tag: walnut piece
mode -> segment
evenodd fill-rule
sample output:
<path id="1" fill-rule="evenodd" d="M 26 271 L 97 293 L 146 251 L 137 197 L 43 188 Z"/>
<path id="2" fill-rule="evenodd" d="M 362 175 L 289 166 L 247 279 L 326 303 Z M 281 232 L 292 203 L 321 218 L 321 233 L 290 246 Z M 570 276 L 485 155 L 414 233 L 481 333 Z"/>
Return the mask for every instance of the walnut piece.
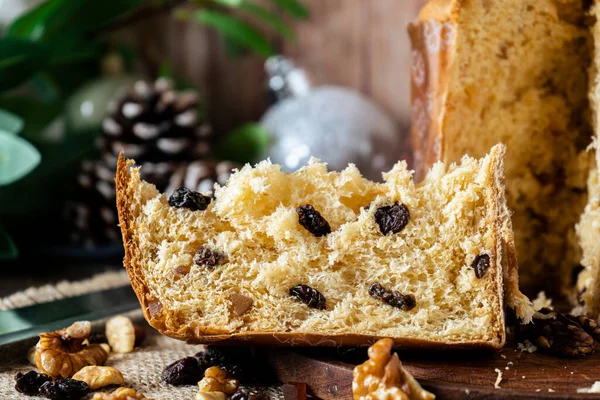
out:
<path id="1" fill-rule="evenodd" d="M 118 370 L 112 367 L 104 366 L 86 366 L 77 372 L 72 378 L 73 379 L 85 382 L 92 391 L 110 385 L 120 385 L 124 384 L 124 379 L 122 373 Z"/>
<path id="2" fill-rule="evenodd" d="M 402 367 L 401 363 L 396 353 L 391 354 L 393 344 L 393 340 L 385 338 L 378 341 L 368 349 L 368 354 L 369 358 L 366 362 L 355 367 L 353 374 L 353 382 L 352 384 L 353 396 L 355 400 L 430 400 L 435 399 L 435 396 L 423 389 L 417 381 L 406 371 Z"/>
<path id="3" fill-rule="evenodd" d="M 226 395 L 222 392 L 200 392 L 196 394 L 195 399 L 196 400 L 225 400 L 227 399 Z"/>
<path id="4" fill-rule="evenodd" d="M 154 400 L 146 397 L 142 394 L 137 392 L 133 389 L 124 387 L 120 387 L 111 393 L 103 392 L 98 392 L 93 395 L 92 400 Z"/>
<path id="5" fill-rule="evenodd" d="M 87 321 L 76 322 L 69 327 L 58 331 L 47 333 L 42 333 L 39 335 L 40 339 L 36 347 L 35 358 L 36 366 L 44 373 L 56 377 L 68 378 L 84 367 L 90 365 L 104 365 L 108 356 L 108 351 L 103 345 L 97 344 L 87 344 L 87 338 L 91 331 L 91 324 Z"/>
<path id="6" fill-rule="evenodd" d="M 213 366 L 206 369 L 204 373 L 204 377 L 198 384 L 198 393 L 195 399 L 198 400 L 226 400 L 226 395 L 230 395 L 236 392 L 239 386 L 239 382 L 237 379 L 233 379 L 228 372 L 216 366 Z"/>
<path id="7" fill-rule="evenodd" d="M 142 328 L 133 324 L 131 320 L 127 317 L 122 315 L 118 315 L 108 320 L 106 324 L 105 333 L 109 344 L 114 352 L 119 353 L 129 353 L 133 351 L 134 347 L 142 341 L 145 336 L 145 334 Z"/>

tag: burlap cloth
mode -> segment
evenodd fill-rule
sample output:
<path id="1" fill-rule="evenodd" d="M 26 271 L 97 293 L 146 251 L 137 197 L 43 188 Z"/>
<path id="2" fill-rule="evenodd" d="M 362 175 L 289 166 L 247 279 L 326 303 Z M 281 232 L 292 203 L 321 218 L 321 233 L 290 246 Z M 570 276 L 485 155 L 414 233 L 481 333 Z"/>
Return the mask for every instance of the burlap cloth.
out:
<path id="1" fill-rule="evenodd" d="M 124 374 L 125 386 L 131 387 L 151 398 L 158 400 L 193 400 L 197 391 L 197 386 L 173 387 L 162 382 L 159 378 L 164 367 L 174 361 L 202 350 L 203 346 L 194 346 L 157 334 L 153 329 L 146 325 L 145 329 L 148 337 L 141 346 L 129 354 L 110 354 L 106 364 L 116 368 Z M 0 300 L 0 309 L 10 309 L 120 286 L 130 284 L 124 272 L 108 272 L 84 281 L 76 282 L 63 282 L 38 288 L 29 289 Z M 14 388 L 14 377 L 17 372 L 26 372 L 34 368 L 28 364 L 26 357 L 27 349 L 36 343 L 36 338 L 27 341 L 0 347 L 0 399 L 41 399 L 37 397 L 31 397 L 20 394 Z M 280 387 L 275 386 L 264 388 L 272 399 L 283 399 Z M 94 321 L 94 331 L 102 331 L 104 321 Z M 140 310 L 126 314 L 133 319 L 140 319 L 142 315 Z M 106 391 L 112 391 L 111 387 Z"/>

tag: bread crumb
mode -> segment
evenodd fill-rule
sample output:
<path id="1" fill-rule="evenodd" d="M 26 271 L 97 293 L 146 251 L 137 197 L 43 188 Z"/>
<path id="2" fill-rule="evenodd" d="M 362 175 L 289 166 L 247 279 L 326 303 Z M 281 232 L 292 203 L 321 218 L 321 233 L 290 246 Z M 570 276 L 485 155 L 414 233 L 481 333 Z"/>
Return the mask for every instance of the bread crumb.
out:
<path id="1" fill-rule="evenodd" d="M 537 294 L 537 298 L 533 300 L 533 307 L 535 311 L 539 311 L 543 308 L 548 308 L 553 309 L 552 303 L 552 299 L 547 298 L 545 292 L 541 291 Z"/>
<path id="2" fill-rule="evenodd" d="M 548 388 L 548 392 L 554 392 L 556 391 L 551 388 Z"/>
<path id="3" fill-rule="evenodd" d="M 470 394 L 470 390 L 469 389 L 465 389 L 465 394 L 468 395 Z"/>
<path id="4" fill-rule="evenodd" d="M 525 352 L 532 353 L 536 351 L 537 351 L 537 346 L 533 345 L 529 340 L 526 340 L 522 343 L 518 343 L 517 346 L 518 350 L 522 351 L 520 352 Z"/>
<path id="5" fill-rule="evenodd" d="M 506 365 L 505 370 L 509 370 L 510 369 L 509 366 L 514 364 L 512 363 L 514 362 L 510 361 L 507 363 L 507 367 Z"/>
<path id="6" fill-rule="evenodd" d="M 525 376 L 523 374 L 522 379 L 525 379 Z"/>
<path id="7" fill-rule="evenodd" d="M 502 372 L 500 369 L 496 368 L 495 371 L 498 375 L 494 384 L 494 387 L 497 389 L 501 388 L 499 385 L 502 380 Z"/>
<path id="8" fill-rule="evenodd" d="M 500 357 L 504 359 L 506 359 L 506 356 L 504 354 L 500 354 Z"/>
<path id="9" fill-rule="evenodd" d="M 569 373 L 572 375 L 575 373 L 572 371 Z"/>
<path id="10" fill-rule="evenodd" d="M 580 393 L 600 393 L 600 381 L 596 381 L 590 388 L 583 388 L 577 389 L 577 392 Z"/>
<path id="11" fill-rule="evenodd" d="M 540 389 L 536 389 L 536 392 L 540 392 L 542 390 Z"/>

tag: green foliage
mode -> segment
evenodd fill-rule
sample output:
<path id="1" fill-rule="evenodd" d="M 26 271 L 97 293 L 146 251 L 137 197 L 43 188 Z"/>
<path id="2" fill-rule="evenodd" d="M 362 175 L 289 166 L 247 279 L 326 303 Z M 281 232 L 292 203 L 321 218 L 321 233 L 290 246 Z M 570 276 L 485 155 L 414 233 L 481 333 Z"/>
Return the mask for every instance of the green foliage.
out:
<path id="1" fill-rule="evenodd" d="M 271 0 L 282 9 L 286 11 L 291 15 L 295 17 L 300 19 L 304 19 L 309 17 L 309 12 L 307 8 L 298 0 Z"/>
<path id="2" fill-rule="evenodd" d="M 23 128 L 24 123 L 22 119 L 14 114 L 4 110 L 0 109 L 0 131 L 4 131 L 9 132 L 15 134 L 20 132 Z"/>
<path id="3" fill-rule="evenodd" d="M 0 260 L 7 259 L 15 259 L 18 255 L 18 250 L 14 242 L 9 234 L 5 231 L 0 224 Z"/>
<path id="4" fill-rule="evenodd" d="M 36 148 L 28 142 L 20 137 L 8 132 L 0 131 L 0 187 L 11 183 L 26 175 L 36 167 L 40 161 L 40 154 Z"/>
<path id="5" fill-rule="evenodd" d="M 48 60 L 49 56 L 49 52 L 43 45 L 23 39 L 15 38 L 5 37 L 0 39 L 0 91 L 6 90 L 16 86 L 27 80 L 34 74 L 43 68 Z"/>
<path id="6" fill-rule="evenodd" d="M 233 130 L 222 140 L 217 145 L 215 151 L 217 156 L 222 159 L 226 159 L 242 163 L 253 162 L 262 154 L 263 154 L 271 139 L 271 134 L 259 125 L 254 123 L 247 123 Z"/>
<path id="7" fill-rule="evenodd" d="M 264 36 L 251 25 L 224 13 L 219 11 L 206 10 L 190 11 L 183 9 L 179 9 L 175 14 L 176 18 L 192 20 L 216 29 L 220 31 L 224 36 L 261 55 L 268 57 L 274 54 L 274 51 L 270 44 Z"/>

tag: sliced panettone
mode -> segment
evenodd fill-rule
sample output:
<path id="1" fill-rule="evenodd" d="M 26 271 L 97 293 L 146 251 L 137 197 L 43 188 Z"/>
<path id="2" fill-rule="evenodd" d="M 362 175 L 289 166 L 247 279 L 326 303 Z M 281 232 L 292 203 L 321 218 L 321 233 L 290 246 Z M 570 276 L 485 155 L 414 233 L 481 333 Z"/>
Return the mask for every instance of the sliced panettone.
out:
<path id="1" fill-rule="evenodd" d="M 503 145 L 497 145 L 481 160 L 465 157 L 460 165 L 435 164 L 422 183 L 415 184 L 405 162 L 400 162 L 378 183 L 364 179 L 353 165 L 340 172 L 328 172 L 325 164 L 315 161 L 291 174 L 282 172 L 279 166 L 264 160 L 253 168 L 247 165 L 231 176 L 225 187 L 216 186 L 214 199 L 182 188 L 168 198 L 140 179 L 139 170 L 121 156 L 117 172 L 117 204 L 126 253 L 124 262 L 148 322 L 163 334 L 191 342 L 251 341 L 255 344 L 286 345 L 366 345 L 381 337 L 390 337 L 399 346 L 501 347 L 505 340 L 503 304 L 506 297 L 525 321 L 531 317 L 529 301 L 519 293 L 514 258 L 510 254 L 512 235 L 503 193 Z"/>
<path id="2" fill-rule="evenodd" d="M 580 304 L 580 309 L 576 311 L 586 314 L 596 320 L 600 320 L 600 184 L 597 171 L 600 170 L 600 149 L 598 145 L 598 139 L 600 132 L 600 76 L 598 72 L 600 68 L 600 25 L 597 20 L 600 16 L 600 5 L 596 1 L 590 9 L 589 20 L 594 22 L 590 28 L 593 40 L 593 61 L 590 71 L 590 91 L 589 95 L 592 112 L 592 126 L 596 137 L 590 148 L 595 154 L 595 161 L 588 178 L 588 202 L 576 228 L 583 255 L 581 263 L 583 270 L 579 273 L 577 281 L 577 298 Z"/>
<path id="3" fill-rule="evenodd" d="M 514 231 L 523 287 L 532 294 L 544 288 L 554 295 L 559 292 L 568 293 L 573 287 L 573 277 L 580 269 L 581 251 L 575 232 L 575 226 L 587 202 L 586 182 L 594 155 L 586 150 L 592 135 L 588 102 L 588 80 L 592 43 L 589 26 L 593 21 L 585 9 L 587 2 L 579 0 L 430 0 L 421 11 L 417 21 L 408 27 L 412 42 L 412 85 L 413 137 L 418 176 L 438 160 L 448 163 L 459 161 L 464 154 L 482 157 L 494 143 L 501 142 L 507 146 L 506 169 L 506 194 L 509 207 L 513 212 Z"/>

